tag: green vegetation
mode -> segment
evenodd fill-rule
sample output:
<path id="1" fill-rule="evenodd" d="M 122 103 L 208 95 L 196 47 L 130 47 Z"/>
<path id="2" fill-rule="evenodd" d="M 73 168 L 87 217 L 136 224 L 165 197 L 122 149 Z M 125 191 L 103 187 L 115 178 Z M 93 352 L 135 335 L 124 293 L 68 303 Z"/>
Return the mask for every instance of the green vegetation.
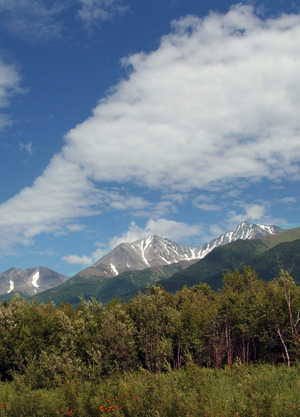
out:
<path id="1" fill-rule="evenodd" d="M 300 318 L 300 290 L 288 273 L 282 270 L 278 278 L 268 282 L 263 282 L 249 266 L 242 271 L 228 271 L 224 276 L 224 289 L 217 293 L 204 283 L 190 288 L 185 287 L 173 295 L 160 286 L 149 286 L 146 292 L 125 303 L 115 298 L 105 306 L 96 300 L 82 301 L 74 310 L 68 302 L 56 307 L 53 303 L 39 304 L 16 297 L 0 306 L 0 415 L 30 417 L 74 416 L 91 417 L 113 412 L 117 416 L 173 416 L 273 417 L 299 416 L 300 402 Z"/>
<path id="2" fill-rule="evenodd" d="M 229 269 L 241 269 L 246 265 L 250 265 L 262 277 L 264 281 L 270 281 L 279 273 L 281 268 L 292 270 L 293 275 L 297 284 L 300 285 L 300 239 L 292 241 L 285 241 L 285 239 L 291 239 L 299 235 L 299 228 L 292 233 L 290 231 L 264 239 L 250 240 L 239 240 L 223 246 L 218 247 L 201 260 L 182 271 L 175 273 L 171 278 L 158 281 L 167 291 L 175 292 L 181 289 L 183 285 L 192 286 L 202 282 L 208 283 L 214 290 L 218 290 L 222 284 L 222 275 Z M 280 237 L 283 242 L 278 242 Z"/>
<path id="3" fill-rule="evenodd" d="M 282 417 L 299 416 L 300 404 L 300 391 L 299 368 L 276 367 L 264 365 L 256 366 L 242 366 L 238 363 L 223 370 L 200 368 L 191 362 L 186 364 L 185 368 L 153 374 L 147 371 L 131 373 L 120 377 L 110 377 L 92 382 L 79 380 L 70 374 L 65 383 L 49 389 L 31 389 L 20 376 L 11 383 L 0 383 L 0 416 L 17 417 L 63 417 L 67 416 L 82 417 L 94 417 L 114 415 L 120 417 L 184 417 Z"/>
<path id="4" fill-rule="evenodd" d="M 71 278 L 63 284 L 50 290 L 44 291 L 33 298 L 39 303 L 43 302 L 46 303 L 53 299 L 58 305 L 62 302 L 68 302 L 74 307 L 79 304 L 79 296 L 83 295 L 86 299 L 95 298 L 105 303 L 115 297 L 124 297 L 128 299 L 132 298 L 131 291 L 135 296 L 138 290 L 144 289 L 147 284 L 153 285 L 163 278 L 169 278 L 176 272 L 181 270 L 192 262 L 183 261 L 176 264 L 155 267 L 137 271 L 127 271 L 122 273 L 115 277 L 106 278 L 108 277 L 91 276 L 87 278 L 78 274 Z M 124 296 L 129 293 L 128 297 Z"/>
<path id="5" fill-rule="evenodd" d="M 38 294 L 34 297 L 38 303 L 46 303 L 52 300 L 57 304 L 68 301 L 74 308 L 78 303 L 79 297 L 84 296 L 86 300 L 93 297 L 105 304 L 114 297 L 120 297 L 123 301 L 127 301 L 136 296 L 139 290 L 144 292 L 147 285 L 162 285 L 168 292 L 177 293 L 185 284 L 189 287 L 203 283 L 208 283 L 215 292 L 221 288 L 223 275 L 227 270 L 242 269 L 246 265 L 250 265 L 264 281 L 270 281 L 279 274 L 280 269 L 287 269 L 292 271 L 296 284 L 300 286 L 300 227 L 261 239 L 239 240 L 216 248 L 203 259 L 195 263 L 187 261 L 175 264 L 146 269 L 141 271 L 128 271 L 111 278 L 92 276 L 87 277 L 77 274 L 62 285 Z M 11 294 L 5 294 L 0 300 L 7 299 Z"/>

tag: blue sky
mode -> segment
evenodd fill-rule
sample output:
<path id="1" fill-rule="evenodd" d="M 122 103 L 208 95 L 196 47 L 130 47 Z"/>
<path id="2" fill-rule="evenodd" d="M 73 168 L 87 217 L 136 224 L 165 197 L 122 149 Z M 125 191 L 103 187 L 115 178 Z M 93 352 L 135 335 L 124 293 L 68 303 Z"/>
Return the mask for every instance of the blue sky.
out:
<path id="1" fill-rule="evenodd" d="M 93 263 L 119 243 L 157 234 L 180 243 L 198 245 L 234 228 L 243 220 L 291 228 L 299 225 L 300 135 L 300 8 L 297 2 L 274 1 L 237 3 L 227 1 L 165 0 L 0 0 L 0 272 L 12 267 L 25 268 L 42 265 L 70 275 Z"/>

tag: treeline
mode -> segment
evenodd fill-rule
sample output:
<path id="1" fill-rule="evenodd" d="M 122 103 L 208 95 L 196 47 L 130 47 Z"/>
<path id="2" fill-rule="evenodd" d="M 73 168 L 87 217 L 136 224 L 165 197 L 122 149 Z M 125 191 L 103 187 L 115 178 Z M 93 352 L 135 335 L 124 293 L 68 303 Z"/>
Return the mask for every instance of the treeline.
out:
<path id="1" fill-rule="evenodd" d="M 274 364 L 285 363 L 288 367 L 299 361 L 300 343 L 300 290 L 287 272 L 281 271 L 278 278 L 268 283 L 261 281 L 249 266 L 242 271 L 229 271 L 224 276 L 224 288 L 216 294 L 206 283 L 183 289 L 174 295 L 166 292 L 161 286 L 149 287 L 145 294 L 141 293 L 130 302 L 122 303 L 116 298 L 105 306 L 95 300 L 89 301 L 82 300 L 75 310 L 67 303 L 56 306 L 52 303 L 38 305 L 18 297 L 0 305 L 0 371 L 2 382 L 22 376 L 28 386 L 39 388 L 52 388 L 60 385 L 67 379 L 79 377 L 90 382 L 97 381 L 104 375 L 111 375 L 143 369 L 155 373 L 168 369 L 178 369 L 188 362 L 208 368 L 218 368 L 235 363 L 265 363 Z"/>

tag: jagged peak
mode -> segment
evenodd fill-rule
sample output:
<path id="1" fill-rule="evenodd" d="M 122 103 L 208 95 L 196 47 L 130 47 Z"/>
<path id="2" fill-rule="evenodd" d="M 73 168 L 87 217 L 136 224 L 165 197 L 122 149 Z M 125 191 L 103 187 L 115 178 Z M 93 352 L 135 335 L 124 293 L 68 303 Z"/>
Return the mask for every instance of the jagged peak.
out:
<path id="1" fill-rule="evenodd" d="M 145 240 L 161 240 L 165 239 L 156 234 L 152 234 L 154 235 L 147 235 L 144 237 L 135 241 L 136 242 L 132 242 L 132 243 L 139 242 Z"/>
<path id="2" fill-rule="evenodd" d="M 184 260 L 192 260 L 201 259 L 218 246 L 226 244 L 239 239 L 248 239 L 259 238 L 269 234 L 278 233 L 278 230 L 274 229 L 270 226 L 261 227 L 260 225 L 252 224 L 247 221 L 243 221 L 233 230 L 229 231 L 207 243 L 203 245 L 193 246 L 182 245 L 160 236 L 156 234 L 145 236 L 144 238 L 136 240 L 130 243 L 122 243 L 110 252 L 96 262 L 93 266 L 107 272 L 116 275 L 116 271 L 121 272 L 132 269 L 142 269 L 153 266 L 175 263 Z"/>

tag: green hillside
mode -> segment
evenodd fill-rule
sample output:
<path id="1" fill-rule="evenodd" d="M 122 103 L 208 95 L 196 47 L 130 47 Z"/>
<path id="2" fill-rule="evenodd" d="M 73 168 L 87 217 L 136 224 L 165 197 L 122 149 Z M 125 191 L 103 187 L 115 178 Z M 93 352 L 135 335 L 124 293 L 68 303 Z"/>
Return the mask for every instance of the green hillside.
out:
<path id="1" fill-rule="evenodd" d="M 23 298 L 26 299 L 30 298 L 25 294 L 21 292 L 13 291 L 8 294 L 4 294 L 0 295 L 0 303 L 4 301 L 10 302 L 9 301 L 18 295 Z"/>
<path id="2" fill-rule="evenodd" d="M 198 284 L 200 282 L 207 283 L 215 290 L 219 289 L 222 285 L 223 274 L 228 270 L 241 269 L 246 265 L 250 265 L 259 275 L 259 277 L 265 281 L 269 281 L 276 278 L 280 269 L 285 269 L 289 271 L 298 285 L 300 284 L 300 239 L 291 242 L 287 241 L 274 245 L 276 239 L 269 241 L 265 239 L 263 240 L 252 240 L 248 241 L 240 240 L 217 248 L 201 260 L 186 269 L 175 274 L 168 280 L 162 280 L 158 282 L 168 291 L 175 292 L 181 289 L 184 285 L 191 286 Z M 284 238 L 288 237 L 284 234 Z"/>
<path id="3" fill-rule="evenodd" d="M 293 265 L 292 273 L 297 283 L 300 275 L 299 266 L 298 247 L 300 240 L 300 228 L 283 231 L 277 235 L 262 239 L 246 240 L 239 240 L 216 248 L 203 259 L 191 265 L 187 262 L 147 269 L 140 271 L 127 271 L 113 278 L 93 277 L 86 278 L 78 274 L 63 284 L 53 289 L 42 292 L 34 297 L 38 303 L 52 300 L 57 304 L 64 302 L 69 302 L 74 306 L 78 304 L 80 296 L 89 299 L 93 297 L 100 301 L 106 302 L 117 296 L 126 301 L 135 296 L 138 290 L 144 289 L 148 284 L 152 285 L 158 283 L 164 286 L 167 291 L 175 292 L 181 289 L 184 285 L 191 286 L 203 282 L 208 283 L 215 291 L 222 287 L 223 274 L 229 269 L 242 269 L 244 265 L 250 265 L 257 271 L 262 279 L 268 281 L 274 278 L 281 267 L 290 270 Z"/>
<path id="4" fill-rule="evenodd" d="M 272 248 L 264 253 L 260 256 L 256 258 L 251 261 L 251 266 L 259 273 L 260 277 L 266 281 L 269 281 L 277 277 L 279 269 L 283 269 L 289 271 L 291 275 L 294 279 L 298 286 L 300 283 L 300 239 L 292 242 L 284 242 Z"/>
<path id="5" fill-rule="evenodd" d="M 111 278 L 95 277 L 91 277 L 87 278 L 83 277 L 78 274 L 63 284 L 55 288 L 43 292 L 34 297 L 38 303 L 53 300 L 57 305 L 63 302 L 68 302 L 73 306 L 78 304 L 81 296 L 88 299 L 93 297 L 100 301 L 105 302 L 109 301 L 114 297 L 121 297 L 129 292 L 134 292 L 145 287 L 148 284 L 154 284 L 163 278 L 169 278 L 176 272 L 190 265 L 190 262 L 181 262 L 177 264 L 162 266 L 154 268 L 150 268 L 140 271 L 127 271 Z"/>
<path id="6" fill-rule="evenodd" d="M 159 284 L 163 285 L 166 290 L 172 292 L 179 290 L 186 284 L 188 287 L 204 282 L 208 283 L 212 288 L 216 290 L 220 288 L 222 284 L 223 273 L 230 269 L 242 268 L 246 264 L 248 263 L 249 258 L 252 258 L 266 250 L 266 247 L 263 241 L 259 239 L 260 240 L 239 240 L 223 246 L 218 247 L 211 252 L 203 259 L 192 265 L 186 269 L 175 274 L 168 280 L 163 280 L 159 281 Z"/>
<path id="7" fill-rule="evenodd" d="M 285 230 L 278 234 L 270 236 L 267 237 L 262 239 L 263 243 L 265 244 L 266 248 L 270 249 L 275 246 L 281 243 L 288 242 L 292 242 L 297 240 L 300 239 L 300 227 L 297 228 Z"/>

